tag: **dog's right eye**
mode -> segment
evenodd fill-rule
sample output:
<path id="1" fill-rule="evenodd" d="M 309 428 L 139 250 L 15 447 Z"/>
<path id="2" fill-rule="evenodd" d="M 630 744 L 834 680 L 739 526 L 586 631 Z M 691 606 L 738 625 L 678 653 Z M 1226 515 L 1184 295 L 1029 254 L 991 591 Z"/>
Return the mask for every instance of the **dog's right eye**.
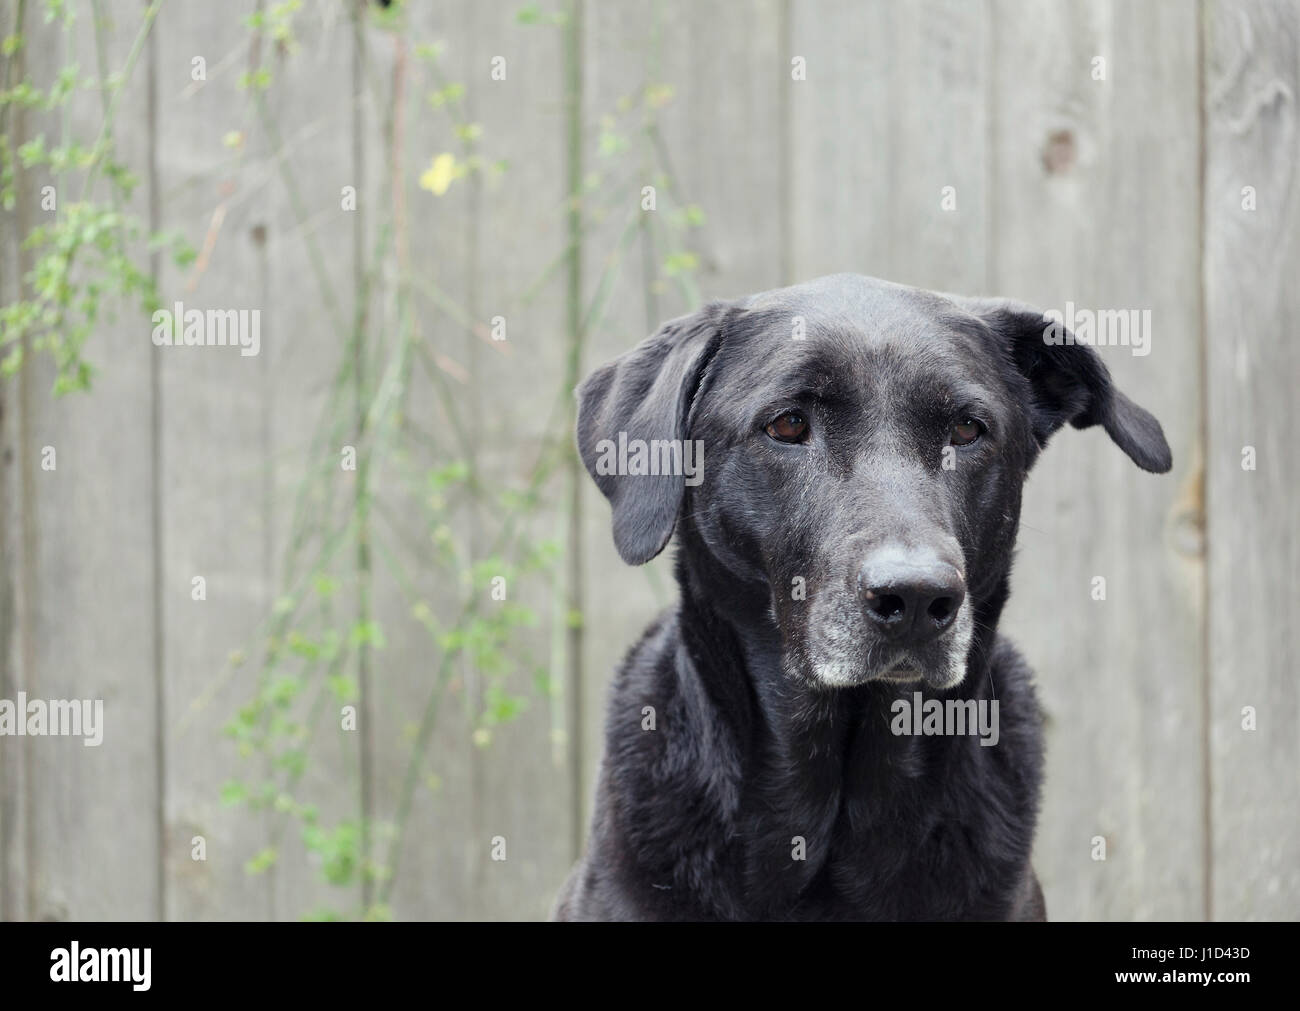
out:
<path id="1" fill-rule="evenodd" d="M 797 412 L 789 411 L 780 415 L 768 424 L 765 429 L 766 433 L 774 440 L 787 443 L 799 443 L 807 440 L 809 426 L 803 415 Z"/>
<path id="2" fill-rule="evenodd" d="M 969 418 L 964 418 L 953 425 L 950 430 L 950 444 L 954 446 L 965 446 L 976 442 L 984 431 L 984 427 L 977 419 Z"/>

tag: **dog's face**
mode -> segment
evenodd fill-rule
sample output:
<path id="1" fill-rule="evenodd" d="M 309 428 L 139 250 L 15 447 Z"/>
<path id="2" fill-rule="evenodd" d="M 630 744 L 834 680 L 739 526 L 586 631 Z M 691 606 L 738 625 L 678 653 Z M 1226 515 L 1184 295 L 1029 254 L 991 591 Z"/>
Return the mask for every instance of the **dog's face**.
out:
<path id="1" fill-rule="evenodd" d="M 625 560 L 638 565 L 661 551 L 683 511 L 712 558 L 741 587 L 762 587 L 782 643 L 783 665 L 789 677 L 828 688 L 882 679 L 951 687 L 962 681 L 980 607 L 1004 584 L 1016 535 L 1024 477 L 1047 438 L 1067 420 L 1079 427 L 1100 423 L 1140 467 L 1161 473 L 1170 467 L 1169 451 L 1157 421 L 1114 388 L 1097 354 L 1085 345 L 1047 343 L 1042 313 L 1014 303 L 949 297 L 853 275 L 838 275 L 730 303 L 715 304 L 670 324 L 630 353 L 594 372 L 579 391 L 579 448 L 590 472 L 613 505 L 615 542 Z"/>

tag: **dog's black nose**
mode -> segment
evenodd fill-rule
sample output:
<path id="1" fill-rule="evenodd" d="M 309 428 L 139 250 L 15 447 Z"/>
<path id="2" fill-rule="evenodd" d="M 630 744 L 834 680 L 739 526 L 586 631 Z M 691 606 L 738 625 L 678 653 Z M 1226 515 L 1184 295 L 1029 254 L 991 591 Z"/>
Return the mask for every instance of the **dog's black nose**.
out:
<path id="1" fill-rule="evenodd" d="M 859 590 L 866 616 L 880 634 L 903 644 L 920 644 L 936 637 L 952 626 L 965 596 L 964 580 L 958 568 L 931 552 L 905 553 L 897 549 L 887 549 L 872 555 L 863 565 L 859 574 Z"/>

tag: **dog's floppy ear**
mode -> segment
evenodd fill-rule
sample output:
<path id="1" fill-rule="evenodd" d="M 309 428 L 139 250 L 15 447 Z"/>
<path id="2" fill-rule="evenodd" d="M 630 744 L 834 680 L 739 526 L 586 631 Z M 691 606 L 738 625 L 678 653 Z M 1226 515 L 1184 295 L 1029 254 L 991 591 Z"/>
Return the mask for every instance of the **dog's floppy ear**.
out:
<path id="1" fill-rule="evenodd" d="M 987 299 L 947 296 L 981 319 L 1000 337 L 1019 371 L 1029 380 L 1034 398 L 1032 413 L 1035 436 L 1040 446 L 1067 421 L 1078 429 L 1100 424 L 1111 438 L 1140 468 L 1155 473 L 1166 473 L 1172 466 L 1171 452 L 1158 420 L 1113 385 L 1108 369 L 1093 347 L 1074 342 L 1073 335 L 1059 322 L 1054 322 L 1037 308 L 1007 299 Z"/>
<path id="2" fill-rule="evenodd" d="M 597 485 L 612 505 L 614 543 L 624 561 L 635 566 L 649 561 L 661 552 L 673 532 L 684 494 L 685 474 L 611 474 L 609 462 L 616 457 L 621 436 L 629 446 L 652 446 L 655 440 L 675 440 L 684 450 L 690 410 L 704 372 L 721 339 L 720 320 L 727 303 L 718 302 L 667 323 L 632 350 L 595 370 L 578 388 L 577 439 L 580 456 Z"/>

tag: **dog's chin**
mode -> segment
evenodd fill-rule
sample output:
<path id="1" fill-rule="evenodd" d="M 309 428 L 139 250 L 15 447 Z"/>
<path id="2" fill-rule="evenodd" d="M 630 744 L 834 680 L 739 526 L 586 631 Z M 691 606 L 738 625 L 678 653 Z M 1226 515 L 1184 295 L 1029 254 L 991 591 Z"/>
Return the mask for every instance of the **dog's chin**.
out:
<path id="1" fill-rule="evenodd" d="M 814 666 L 807 680 L 817 687 L 826 690 L 857 687 L 868 684 L 881 684 L 902 686 L 927 687 L 933 690 L 946 690 L 956 687 L 964 678 L 964 664 L 946 663 L 937 667 L 923 666 L 911 661 L 900 661 L 873 670 L 860 666 L 838 663 L 819 664 Z"/>
<path id="2" fill-rule="evenodd" d="M 933 690 L 938 691 L 950 690 L 960 685 L 965 678 L 965 668 L 956 671 L 946 668 L 939 670 L 931 670 L 914 676 L 908 683 L 919 686 L 923 684 Z M 893 678 L 888 678 L 884 680 L 898 680 Z"/>
<path id="3" fill-rule="evenodd" d="M 805 669 L 805 679 L 818 688 L 829 690 L 875 684 L 917 688 L 926 687 L 935 691 L 945 691 L 955 688 L 965 680 L 968 641 L 961 637 L 943 649 L 924 649 L 918 654 L 911 651 L 898 652 L 884 659 L 861 657 L 839 657 L 816 660 Z"/>
<path id="4" fill-rule="evenodd" d="M 931 682 L 924 673 L 913 667 L 901 666 L 878 673 L 867 678 L 867 681 L 876 681 L 910 685 L 917 685 Z"/>

